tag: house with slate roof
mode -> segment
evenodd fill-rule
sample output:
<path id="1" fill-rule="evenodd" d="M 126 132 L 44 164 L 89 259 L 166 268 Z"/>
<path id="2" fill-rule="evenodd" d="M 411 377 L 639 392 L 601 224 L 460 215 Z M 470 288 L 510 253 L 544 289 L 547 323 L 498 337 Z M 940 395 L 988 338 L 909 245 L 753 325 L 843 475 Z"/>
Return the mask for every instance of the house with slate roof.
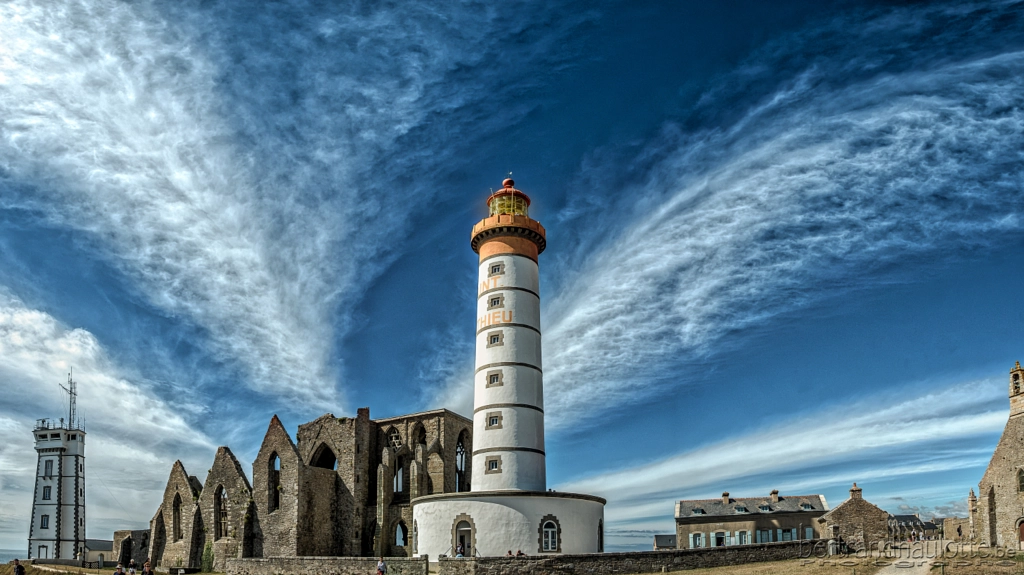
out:
<path id="1" fill-rule="evenodd" d="M 825 496 L 819 494 L 809 495 L 780 496 L 778 490 L 774 490 L 766 497 L 731 498 L 729 492 L 723 492 L 721 499 L 695 500 L 682 500 L 677 502 L 675 512 L 677 547 L 683 549 L 814 539 L 819 538 L 817 519 L 829 510 Z"/>

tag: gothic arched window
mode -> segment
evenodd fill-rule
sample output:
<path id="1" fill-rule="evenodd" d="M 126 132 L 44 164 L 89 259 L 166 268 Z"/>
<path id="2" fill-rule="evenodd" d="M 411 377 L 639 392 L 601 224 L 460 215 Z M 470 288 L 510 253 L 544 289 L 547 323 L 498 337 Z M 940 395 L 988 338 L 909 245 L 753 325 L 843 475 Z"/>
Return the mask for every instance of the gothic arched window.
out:
<path id="1" fill-rule="evenodd" d="M 182 540 L 181 515 L 181 507 L 182 503 L 180 494 L 176 494 L 172 506 L 172 536 L 174 541 Z"/>
<path id="2" fill-rule="evenodd" d="M 467 491 L 466 480 L 466 464 L 467 454 L 461 435 L 456 446 L 456 491 L 458 492 Z"/>
<path id="3" fill-rule="evenodd" d="M 272 453 L 268 461 L 268 511 L 272 512 L 276 510 L 280 507 L 280 493 L 281 489 L 280 474 L 280 457 L 276 453 Z"/>
<path id="4" fill-rule="evenodd" d="M 219 539 L 227 536 L 227 496 L 224 487 L 219 485 L 215 492 L 214 508 L 215 514 L 215 539 Z"/>
<path id="5" fill-rule="evenodd" d="M 337 460 L 333 451 L 325 444 L 321 444 L 314 455 L 311 462 L 311 466 L 327 469 L 336 470 L 337 468 Z"/>
<path id="6" fill-rule="evenodd" d="M 395 428 L 393 427 L 389 429 L 387 434 L 389 443 L 393 449 L 397 450 L 401 448 L 402 442 L 400 432 Z"/>
<path id="7" fill-rule="evenodd" d="M 1024 469 L 1020 469 L 1017 474 L 1018 486 L 1018 492 L 1024 492 Z"/>
<path id="8" fill-rule="evenodd" d="M 408 532 L 407 527 L 403 521 L 399 521 L 396 527 L 395 538 L 395 545 L 399 547 L 406 547 L 408 544 Z"/>
<path id="9" fill-rule="evenodd" d="M 395 466 L 393 488 L 393 492 L 396 494 L 401 494 L 404 490 L 404 475 L 403 462 L 401 458 L 396 458 L 395 462 Z"/>
<path id="10" fill-rule="evenodd" d="M 1013 393 L 1016 394 L 1020 393 L 1021 389 L 1020 388 L 1021 384 L 1020 377 L 1020 373 L 1015 373 L 1013 376 Z"/>

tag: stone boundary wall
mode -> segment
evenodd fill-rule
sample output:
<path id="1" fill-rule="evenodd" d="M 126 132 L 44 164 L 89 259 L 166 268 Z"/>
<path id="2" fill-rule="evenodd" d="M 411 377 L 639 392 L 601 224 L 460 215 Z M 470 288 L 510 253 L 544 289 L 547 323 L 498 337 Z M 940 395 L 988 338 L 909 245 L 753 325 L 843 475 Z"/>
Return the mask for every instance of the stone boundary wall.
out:
<path id="1" fill-rule="evenodd" d="M 82 568 L 85 567 L 85 561 L 77 559 L 32 559 L 30 564 L 37 565 L 51 565 L 70 566 Z M 116 561 L 111 562 L 109 560 L 104 563 L 116 566 Z M 28 561 L 22 560 L 23 565 Z"/>
<path id="2" fill-rule="evenodd" d="M 226 575 L 366 575 L 375 573 L 378 559 L 370 557 L 274 557 L 264 558 L 226 559 Z M 428 557 L 417 558 L 385 557 L 388 575 L 428 575 L 429 569 Z"/>
<path id="3" fill-rule="evenodd" d="M 683 570 L 812 557 L 827 543 L 823 540 L 804 540 L 798 541 L 694 549 L 548 556 L 465 558 L 439 558 L 439 575 L 566 575 L 576 573 L 591 575 L 608 575 L 628 573 L 648 573 Z"/>

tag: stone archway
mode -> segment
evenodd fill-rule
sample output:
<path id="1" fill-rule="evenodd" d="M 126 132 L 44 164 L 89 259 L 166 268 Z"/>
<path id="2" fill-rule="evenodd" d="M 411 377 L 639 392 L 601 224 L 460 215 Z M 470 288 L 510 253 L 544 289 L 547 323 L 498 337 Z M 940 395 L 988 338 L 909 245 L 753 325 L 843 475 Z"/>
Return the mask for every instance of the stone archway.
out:
<path id="1" fill-rule="evenodd" d="M 1024 550 L 1024 516 L 1016 521 L 1016 525 L 1017 541 L 1018 549 Z"/>

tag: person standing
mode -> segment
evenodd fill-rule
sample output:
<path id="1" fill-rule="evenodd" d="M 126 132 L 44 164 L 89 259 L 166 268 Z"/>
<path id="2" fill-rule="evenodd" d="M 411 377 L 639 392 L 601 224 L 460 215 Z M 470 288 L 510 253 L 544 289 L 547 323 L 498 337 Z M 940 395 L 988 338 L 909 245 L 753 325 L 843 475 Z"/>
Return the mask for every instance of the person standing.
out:
<path id="1" fill-rule="evenodd" d="M 377 575 L 386 575 L 387 571 L 387 566 L 382 555 L 379 559 L 377 566 Z"/>
<path id="2" fill-rule="evenodd" d="M 13 559 L 14 568 L 13 575 L 25 575 L 25 570 L 24 566 L 22 566 L 17 558 Z"/>

